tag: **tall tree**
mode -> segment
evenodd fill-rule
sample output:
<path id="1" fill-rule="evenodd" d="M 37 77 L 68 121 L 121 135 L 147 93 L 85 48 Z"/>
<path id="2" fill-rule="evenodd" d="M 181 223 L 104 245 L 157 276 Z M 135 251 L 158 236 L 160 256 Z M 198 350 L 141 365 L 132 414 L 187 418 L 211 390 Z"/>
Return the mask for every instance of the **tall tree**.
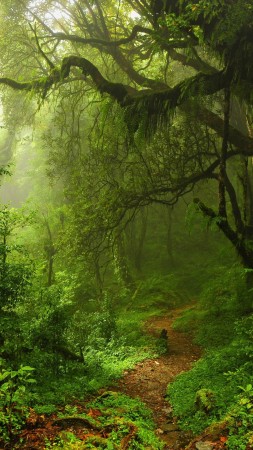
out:
<path id="1" fill-rule="evenodd" d="M 9 2 L 5 0 L 1 19 L 9 29 L 9 41 L 3 43 L 2 70 L 1 85 L 19 91 L 38 93 L 41 99 L 49 98 L 56 89 L 63 89 L 65 84 L 74 85 L 86 95 L 89 89 L 110 97 L 119 105 L 131 136 L 130 140 L 137 156 L 142 157 L 142 173 L 146 172 L 148 182 L 136 184 L 133 189 L 123 185 L 111 204 L 111 216 L 117 224 L 125 216 L 124 211 L 135 209 L 152 202 L 159 202 L 171 205 L 203 179 L 217 182 L 218 204 L 216 209 L 206 205 L 199 199 L 194 200 L 203 214 L 214 220 L 236 249 L 247 267 L 253 268 L 253 251 L 249 242 L 252 238 L 252 222 L 243 216 L 240 196 L 235 187 L 233 173 L 234 161 L 251 157 L 253 153 L 253 139 L 231 124 L 231 109 L 235 98 L 244 103 L 247 114 L 251 116 L 252 99 L 250 94 L 253 80 L 252 62 L 253 50 L 252 33 L 253 7 L 247 0 L 221 0 L 214 2 L 203 0 L 188 1 L 130 0 L 123 2 L 103 0 L 78 0 L 74 2 L 57 1 L 19 2 Z M 143 158 L 144 145 L 140 146 L 137 139 L 140 135 L 150 139 Z M 13 57 L 18 52 L 22 56 L 14 66 Z M 179 125 L 180 120 L 185 129 L 181 141 Z M 244 185 L 250 168 L 246 165 L 243 181 Z M 250 202 L 250 188 L 244 188 L 244 193 Z M 156 154 L 157 144 L 161 150 L 162 158 Z M 178 121 L 174 130 L 173 113 Z M 203 139 L 204 145 L 200 145 L 199 138 Z M 189 129 L 189 122 L 196 124 Z"/>

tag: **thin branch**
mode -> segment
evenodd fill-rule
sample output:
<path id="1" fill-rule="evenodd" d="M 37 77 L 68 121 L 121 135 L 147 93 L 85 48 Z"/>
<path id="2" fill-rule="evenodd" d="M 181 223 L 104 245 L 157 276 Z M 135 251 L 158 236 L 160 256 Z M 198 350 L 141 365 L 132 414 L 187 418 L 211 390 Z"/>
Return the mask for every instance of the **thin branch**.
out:
<path id="1" fill-rule="evenodd" d="M 29 26 L 32 32 L 34 33 L 35 39 L 37 46 L 39 52 L 45 60 L 51 69 L 54 69 L 55 67 L 55 66 L 51 60 L 48 57 L 42 49 L 39 43 L 38 36 L 37 37 L 36 26 L 34 29 L 30 23 L 29 22 Z"/>
<path id="2" fill-rule="evenodd" d="M 152 35 L 153 31 L 151 29 L 143 27 L 139 25 L 135 25 L 132 30 L 131 34 L 126 38 L 122 38 L 114 41 L 101 39 L 97 38 L 84 38 L 80 36 L 76 35 L 68 35 L 61 32 L 51 33 L 50 36 L 61 40 L 65 40 L 77 43 L 87 44 L 94 45 L 101 45 L 109 47 L 115 47 L 123 45 L 128 43 L 134 40 L 139 33 L 143 33 L 147 34 Z"/>

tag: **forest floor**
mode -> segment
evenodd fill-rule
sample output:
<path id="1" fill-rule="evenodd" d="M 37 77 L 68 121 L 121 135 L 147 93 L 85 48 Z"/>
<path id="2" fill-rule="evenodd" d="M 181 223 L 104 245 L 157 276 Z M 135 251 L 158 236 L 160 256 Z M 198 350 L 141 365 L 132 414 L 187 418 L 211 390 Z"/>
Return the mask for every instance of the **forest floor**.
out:
<path id="1" fill-rule="evenodd" d="M 180 316 L 186 308 L 181 308 L 170 311 L 167 315 L 160 317 L 151 317 L 146 323 L 145 327 L 147 332 L 157 337 L 161 334 L 162 330 L 166 330 L 168 335 L 167 345 L 169 350 L 163 355 L 155 359 L 149 359 L 137 364 L 134 369 L 125 372 L 123 376 L 117 383 L 117 390 L 132 397 L 139 397 L 153 412 L 155 422 L 157 426 L 157 433 L 166 444 L 165 449 L 172 449 L 174 450 L 184 448 L 188 444 L 192 437 L 189 433 L 180 432 L 172 413 L 172 409 L 165 399 L 168 384 L 179 374 L 190 369 L 193 363 L 199 359 L 201 355 L 201 349 L 192 343 L 191 337 L 187 334 L 174 330 L 172 325 L 176 318 Z"/>
<path id="2" fill-rule="evenodd" d="M 207 429 L 202 435 L 195 437 L 189 432 L 185 432 L 181 431 L 173 414 L 172 409 L 168 402 L 165 398 L 168 384 L 180 373 L 190 370 L 192 364 L 201 357 L 201 349 L 192 343 L 192 337 L 188 334 L 174 330 L 172 326 L 175 319 L 181 316 L 188 307 L 171 310 L 168 314 L 161 317 L 151 317 L 146 323 L 146 331 L 154 336 L 159 337 L 162 330 L 166 330 L 168 335 L 168 351 L 163 355 L 155 359 L 149 359 L 137 364 L 134 369 L 125 372 L 123 376 L 117 383 L 117 390 L 132 397 L 139 397 L 153 412 L 153 416 L 157 427 L 156 433 L 165 443 L 164 450 L 183 450 L 187 448 L 189 450 L 220 450 L 226 448 L 226 442 L 227 438 L 221 435 L 221 431 L 219 428 L 217 435 Z"/>
<path id="3" fill-rule="evenodd" d="M 191 335 L 174 330 L 172 325 L 176 318 L 181 316 L 187 307 L 171 310 L 162 317 L 152 317 L 145 323 L 145 331 L 159 338 L 162 330 L 167 330 L 168 340 L 164 339 L 163 343 L 167 343 L 168 351 L 161 356 L 154 359 L 148 359 L 136 365 L 133 369 L 125 371 L 123 375 L 110 389 L 115 392 L 125 394 L 133 398 L 137 397 L 148 406 L 153 413 L 153 417 L 156 424 L 156 433 L 165 443 L 164 450 L 181 450 L 185 449 L 192 450 L 217 450 L 224 449 L 226 439 L 218 434 L 215 438 L 207 432 L 196 438 L 189 433 L 181 431 L 178 426 L 171 407 L 165 397 L 168 384 L 179 374 L 190 369 L 193 363 L 201 357 L 201 349 L 192 343 Z M 63 425 L 57 422 L 62 421 L 57 414 L 49 416 L 35 414 L 32 410 L 25 428 L 20 434 L 23 439 L 22 447 L 18 445 L 14 448 L 32 450 L 45 449 L 45 439 L 53 443 Z M 73 421 L 63 428 L 72 431 L 82 441 L 96 431 L 90 429 L 86 431 Z M 86 411 L 87 408 L 86 402 L 75 402 L 79 413 L 87 412 L 86 425 L 88 416 L 94 420 L 99 418 L 100 412 L 92 408 Z M 100 431 L 95 437 L 100 438 L 105 435 Z M 119 448 L 129 448 L 125 444 Z M 106 390 L 101 390 L 100 394 L 106 393 Z M 10 446 L 2 447 L 0 442 L 0 450 Z"/>

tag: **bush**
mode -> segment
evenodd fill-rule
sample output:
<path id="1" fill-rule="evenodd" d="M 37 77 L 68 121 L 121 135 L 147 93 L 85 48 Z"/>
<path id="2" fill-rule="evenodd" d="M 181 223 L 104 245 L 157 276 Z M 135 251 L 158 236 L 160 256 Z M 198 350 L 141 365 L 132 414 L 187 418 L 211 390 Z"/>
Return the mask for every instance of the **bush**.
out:
<path id="1" fill-rule="evenodd" d="M 14 436 L 19 432 L 29 412 L 28 404 L 29 394 L 27 390 L 27 386 L 36 382 L 31 376 L 34 369 L 28 366 L 21 366 L 17 371 L 1 369 L 0 378 L 0 435 L 4 441 L 11 441 Z"/>

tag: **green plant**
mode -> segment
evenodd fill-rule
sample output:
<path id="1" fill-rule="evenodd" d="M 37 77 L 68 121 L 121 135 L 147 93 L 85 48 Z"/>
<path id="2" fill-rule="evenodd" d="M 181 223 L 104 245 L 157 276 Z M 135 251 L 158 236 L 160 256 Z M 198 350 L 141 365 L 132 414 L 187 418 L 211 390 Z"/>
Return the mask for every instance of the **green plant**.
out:
<path id="1" fill-rule="evenodd" d="M 49 415 L 57 411 L 57 409 L 56 405 L 52 404 L 46 404 L 44 405 L 36 405 L 35 404 L 34 409 L 37 414 L 44 414 Z"/>
<path id="2" fill-rule="evenodd" d="M 214 409 L 215 405 L 215 396 L 213 392 L 209 389 L 201 389 L 197 391 L 195 398 L 195 404 L 197 409 L 207 414 L 211 412 Z"/>
<path id="3" fill-rule="evenodd" d="M 224 415 L 234 402 L 234 397 L 238 391 L 237 383 L 236 385 L 232 379 L 229 383 L 226 374 L 230 369 L 234 371 L 240 364 L 234 351 L 233 347 L 225 347 L 217 351 L 210 352 L 197 362 L 191 370 L 178 376 L 175 381 L 168 386 L 168 390 L 169 398 L 174 410 L 175 415 L 179 417 L 183 428 L 190 429 L 195 433 L 201 432 L 204 428 Z M 196 395 L 198 391 L 202 393 L 202 401 L 206 402 L 209 400 L 204 398 L 207 392 L 212 391 L 215 398 L 215 405 L 210 410 L 208 414 L 202 410 L 196 410 Z"/>
<path id="4" fill-rule="evenodd" d="M 55 439 L 53 443 L 49 441 L 46 444 L 46 448 L 49 449 L 53 449 L 57 450 L 58 449 L 63 449 L 68 450 L 75 449 L 77 450 L 85 447 L 83 445 L 81 442 L 74 433 L 73 433 L 69 431 L 62 431 Z"/>
<path id="5" fill-rule="evenodd" d="M 239 398 L 236 406 L 230 415 L 234 418 L 233 424 L 230 428 L 229 432 L 229 436 L 227 444 L 230 450 L 246 450 L 249 444 L 253 439 L 253 388 L 252 384 L 249 384 L 245 387 L 239 387 L 242 392 Z"/>
<path id="6" fill-rule="evenodd" d="M 36 382 L 34 378 L 30 378 L 34 369 L 28 366 L 21 366 L 17 371 L 3 369 L 0 374 L 0 425 L 1 423 L 0 435 L 4 441 L 10 441 L 13 437 L 21 428 L 29 411 L 27 403 L 28 396 L 27 387 L 29 385 Z"/>
<path id="7" fill-rule="evenodd" d="M 74 405 L 67 404 L 64 408 L 64 412 L 60 413 L 59 412 L 59 417 L 69 416 L 74 415 L 78 413 L 78 408 Z"/>
<path id="8" fill-rule="evenodd" d="M 110 428 L 113 425 L 113 431 L 109 437 L 105 448 L 114 448 L 121 443 L 125 436 L 129 438 L 129 449 L 133 450 L 138 449 L 143 450 L 146 448 L 152 448 L 156 450 L 162 449 L 164 445 L 154 434 L 154 423 L 152 419 L 151 411 L 138 399 L 131 398 L 125 395 L 110 391 L 107 391 L 88 405 L 91 409 L 94 408 L 100 411 L 102 415 L 99 418 L 103 425 Z"/>

